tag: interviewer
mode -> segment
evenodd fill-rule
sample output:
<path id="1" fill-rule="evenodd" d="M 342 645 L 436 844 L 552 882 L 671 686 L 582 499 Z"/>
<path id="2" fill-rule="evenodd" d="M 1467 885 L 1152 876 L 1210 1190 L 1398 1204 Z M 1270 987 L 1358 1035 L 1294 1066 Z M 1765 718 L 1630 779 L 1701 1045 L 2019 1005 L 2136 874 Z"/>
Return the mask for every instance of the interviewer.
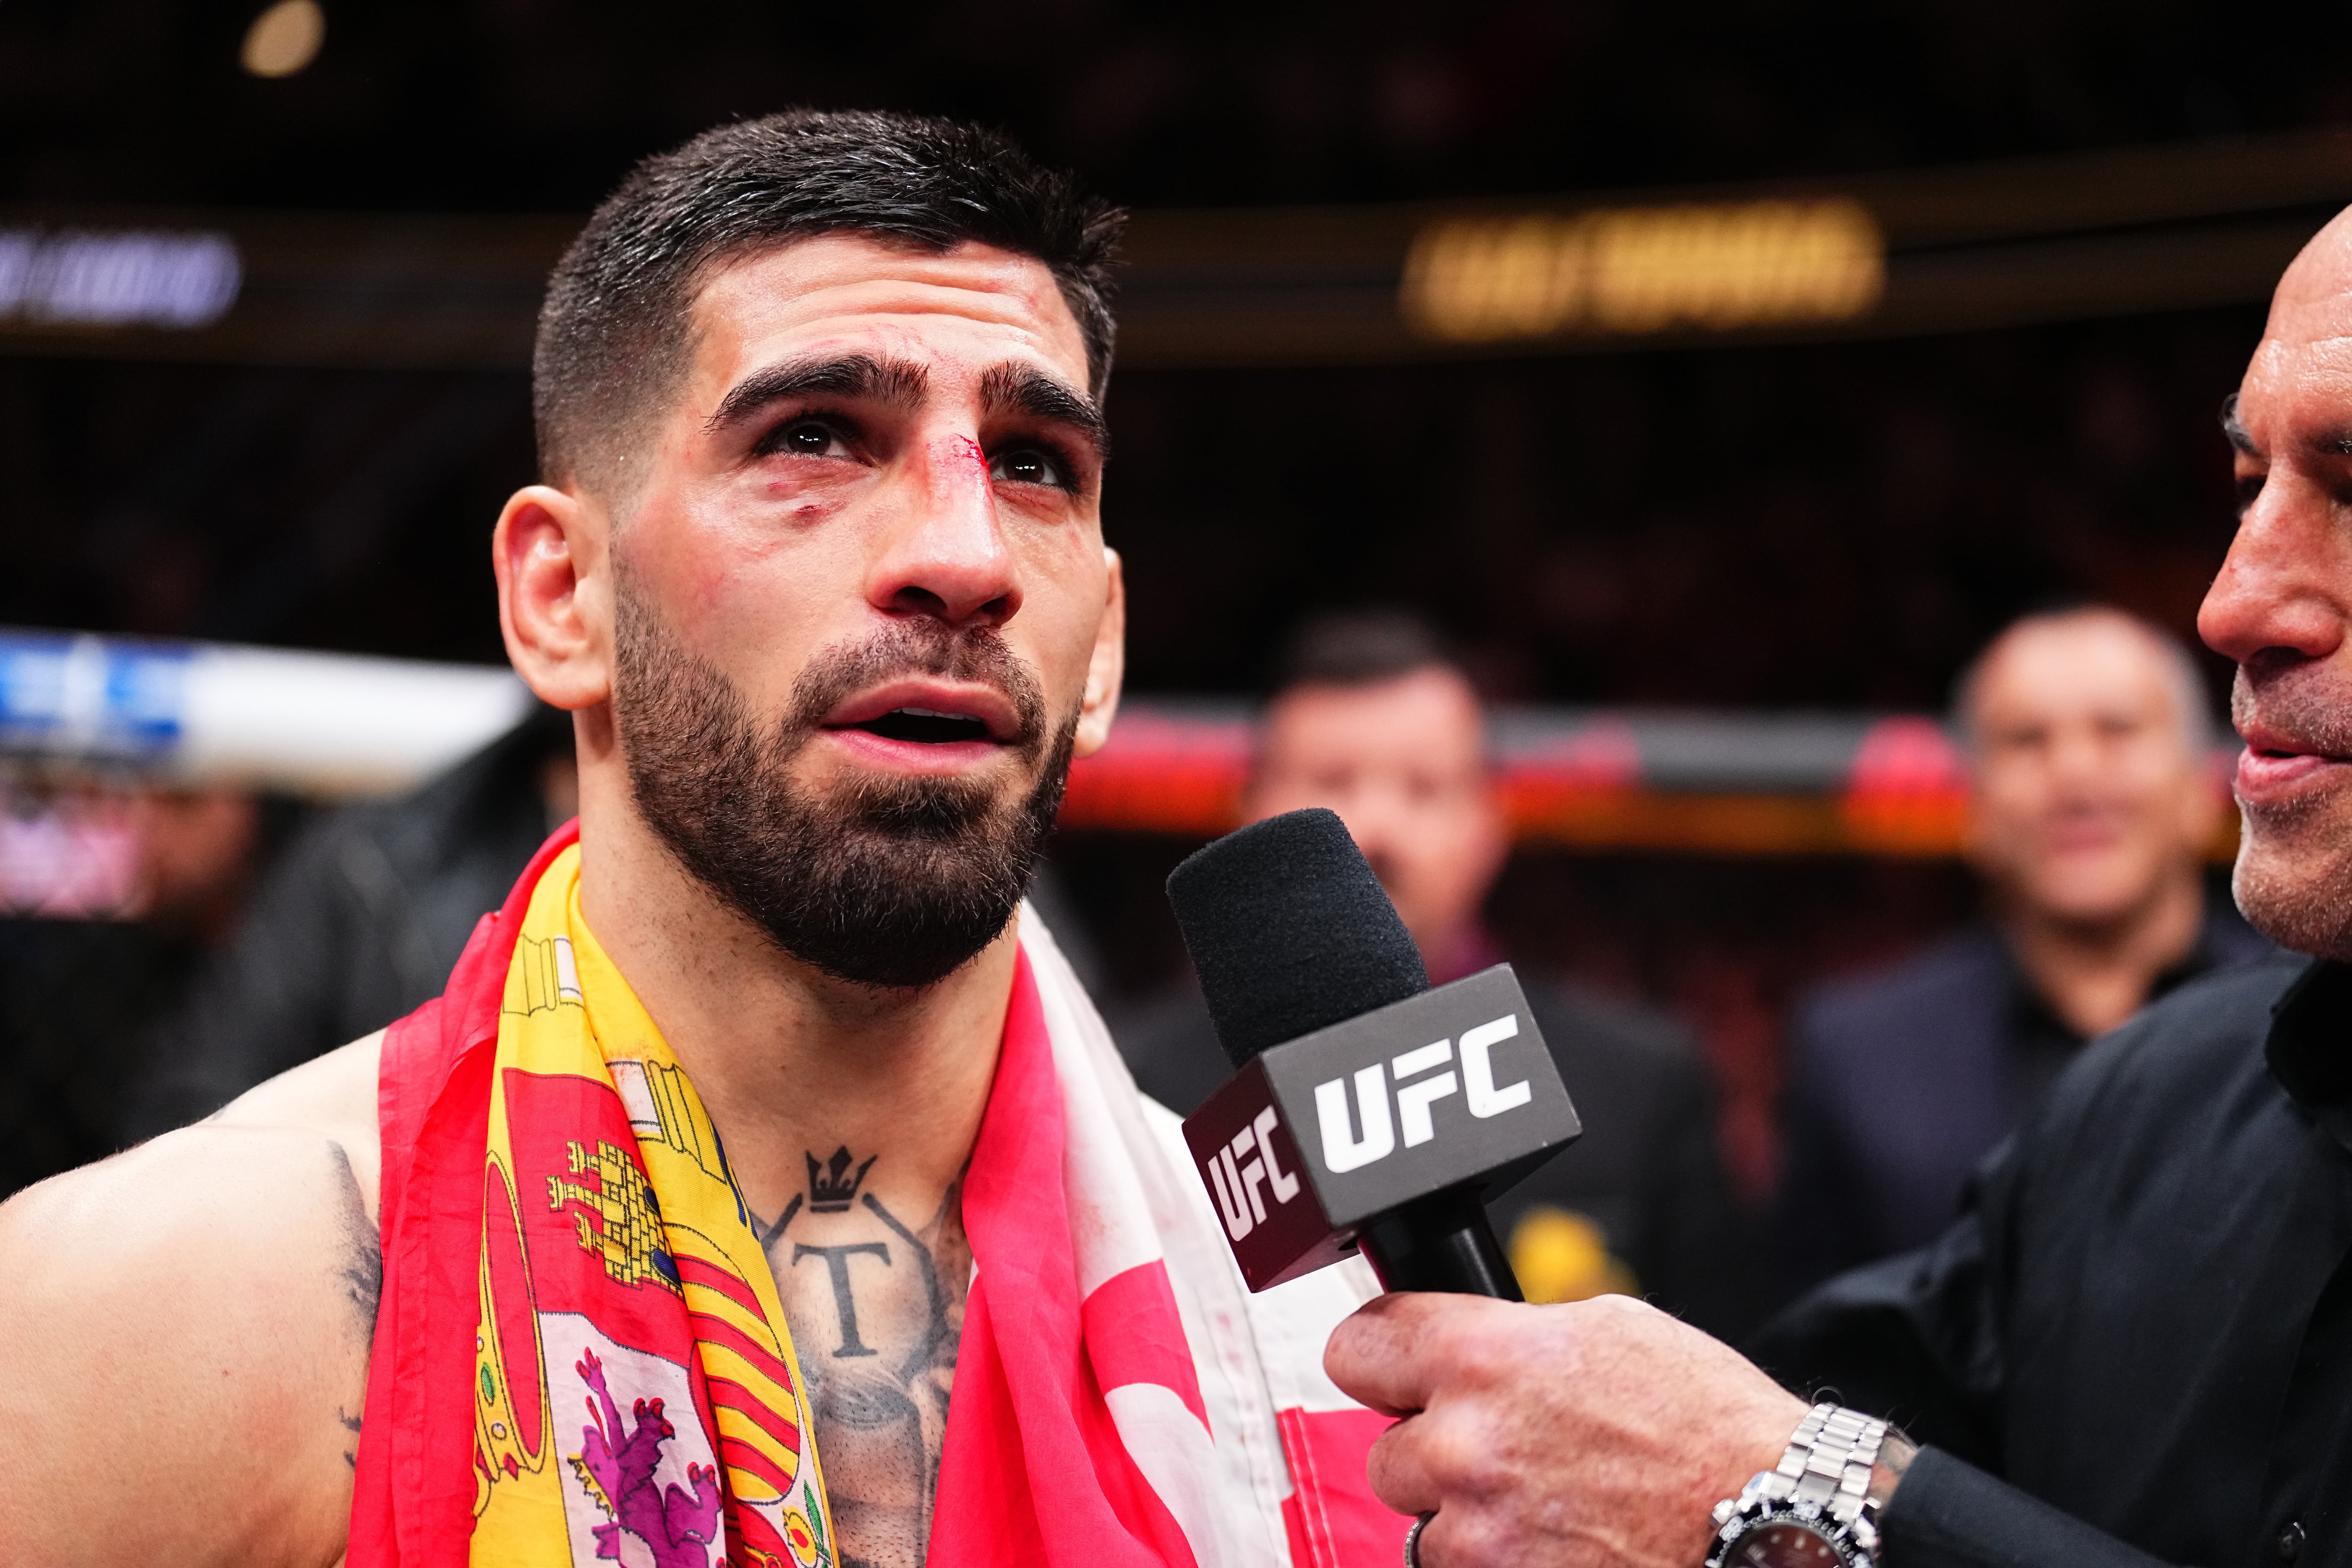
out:
<path id="1" fill-rule="evenodd" d="M 1809 1421 L 1807 1405 L 1733 1351 L 1641 1304 L 1616 1299 L 1549 1309 L 1425 1295 L 1382 1298 L 1340 1327 L 1326 1356 L 1333 1378 L 1366 1404 L 1411 1415 L 1374 1447 L 1370 1479 L 1391 1507 L 1430 1515 L 1414 1542 L 1423 1568 L 1696 1568 L 1711 1556 L 1741 1568 L 1838 1568 L 1874 1554 L 1885 1567 L 2122 1568 L 2158 1562 L 2217 1568 L 2333 1568 L 2352 1563 L 2352 211 L 2315 237 L 2286 272 L 2225 428 L 2237 455 L 2239 531 L 2200 616 L 2204 639 L 2238 662 L 2232 716 L 2249 748 L 2236 780 L 2245 826 L 2233 890 L 2253 925 L 2315 963 L 2261 965 L 2183 988 L 2087 1050 L 2022 1131 L 1982 1168 L 1960 1219 L 1928 1248 L 1832 1281 L 1767 1330 L 1759 1354 L 1782 1382 L 1906 1424 L 1923 1447 L 1856 1420 Z M 1844 1500 L 1808 1515 L 1796 1503 L 1843 1488 Z"/>

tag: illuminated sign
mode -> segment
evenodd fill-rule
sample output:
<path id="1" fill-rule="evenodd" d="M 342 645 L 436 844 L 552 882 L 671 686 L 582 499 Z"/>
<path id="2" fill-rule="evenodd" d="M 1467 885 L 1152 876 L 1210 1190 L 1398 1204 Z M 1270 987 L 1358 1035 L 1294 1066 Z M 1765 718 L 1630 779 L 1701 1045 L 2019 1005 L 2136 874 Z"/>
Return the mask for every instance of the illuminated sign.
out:
<path id="1" fill-rule="evenodd" d="M 235 302 L 242 284 L 242 266 L 236 247 L 227 236 L 211 232 L 118 231 L 0 229 L 0 315 L 39 326 L 204 328 L 218 321 Z"/>
<path id="2" fill-rule="evenodd" d="M 1642 334 L 1677 329 L 1725 330 L 1849 320 L 1874 309 L 1885 288 L 1885 239 L 1866 207 L 1849 198 L 1593 210 L 1571 216 L 1455 216 L 1431 224 L 1416 235 L 1406 267 L 1399 304 L 1407 322 L 1423 336 L 1448 342 L 1484 342 L 1568 333 Z"/>

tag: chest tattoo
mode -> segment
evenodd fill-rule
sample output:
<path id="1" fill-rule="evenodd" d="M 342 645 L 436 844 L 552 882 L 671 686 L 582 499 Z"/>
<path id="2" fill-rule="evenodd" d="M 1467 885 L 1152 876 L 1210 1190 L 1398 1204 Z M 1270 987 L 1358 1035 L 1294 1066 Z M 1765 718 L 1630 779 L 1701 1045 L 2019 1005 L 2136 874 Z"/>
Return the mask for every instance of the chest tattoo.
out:
<path id="1" fill-rule="evenodd" d="M 865 1187 L 881 1155 L 858 1156 L 844 1146 L 824 1159 L 806 1154 L 807 1183 L 772 1224 L 761 1224 L 761 1243 L 791 1328 L 816 1417 L 816 1439 L 835 1517 L 842 1568 L 919 1568 L 926 1555 L 971 1260 L 961 1221 L 960 1176 L 927 1217 L 899 1215 Z"/>

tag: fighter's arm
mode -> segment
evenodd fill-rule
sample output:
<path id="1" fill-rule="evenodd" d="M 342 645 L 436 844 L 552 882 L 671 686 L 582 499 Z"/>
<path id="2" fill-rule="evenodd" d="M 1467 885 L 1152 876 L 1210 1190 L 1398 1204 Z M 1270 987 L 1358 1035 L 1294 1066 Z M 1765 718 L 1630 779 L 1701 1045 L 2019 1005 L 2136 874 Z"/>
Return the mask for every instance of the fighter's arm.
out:
<path id="1" fill-rule="evenodd" d="M 331 1565 L 342 1556 L 380 1267 L 374 1220 L 373 1040 L 266 1084 L 212 1121 L 29 1189 L 0 1207 L 0 1534 L 9 1561 L 65 1564 Z"/>

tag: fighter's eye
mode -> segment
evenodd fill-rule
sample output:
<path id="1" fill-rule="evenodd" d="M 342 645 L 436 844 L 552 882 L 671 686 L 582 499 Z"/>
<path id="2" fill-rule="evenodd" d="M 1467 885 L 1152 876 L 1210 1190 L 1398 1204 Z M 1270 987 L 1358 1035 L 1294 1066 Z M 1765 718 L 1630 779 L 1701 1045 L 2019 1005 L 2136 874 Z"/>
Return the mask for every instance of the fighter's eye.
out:
<path id="1" fill-rule="evenodd" d="M 1034 447 L 1023 447 L 1002 451 L 992 459 L 990 473 L 993 479 L 1065 489 L 1074 488 L 1062 464 L 1053 454 Z"/>
<path id="2" fill-rule="evenodd" d="M 803 418 L 790 421 L 772 431 L 759 443 L 760 456 L 780 453 L 817 457 L 844 454 L 846 449 L 840 432 L 823 420 Z"/>

